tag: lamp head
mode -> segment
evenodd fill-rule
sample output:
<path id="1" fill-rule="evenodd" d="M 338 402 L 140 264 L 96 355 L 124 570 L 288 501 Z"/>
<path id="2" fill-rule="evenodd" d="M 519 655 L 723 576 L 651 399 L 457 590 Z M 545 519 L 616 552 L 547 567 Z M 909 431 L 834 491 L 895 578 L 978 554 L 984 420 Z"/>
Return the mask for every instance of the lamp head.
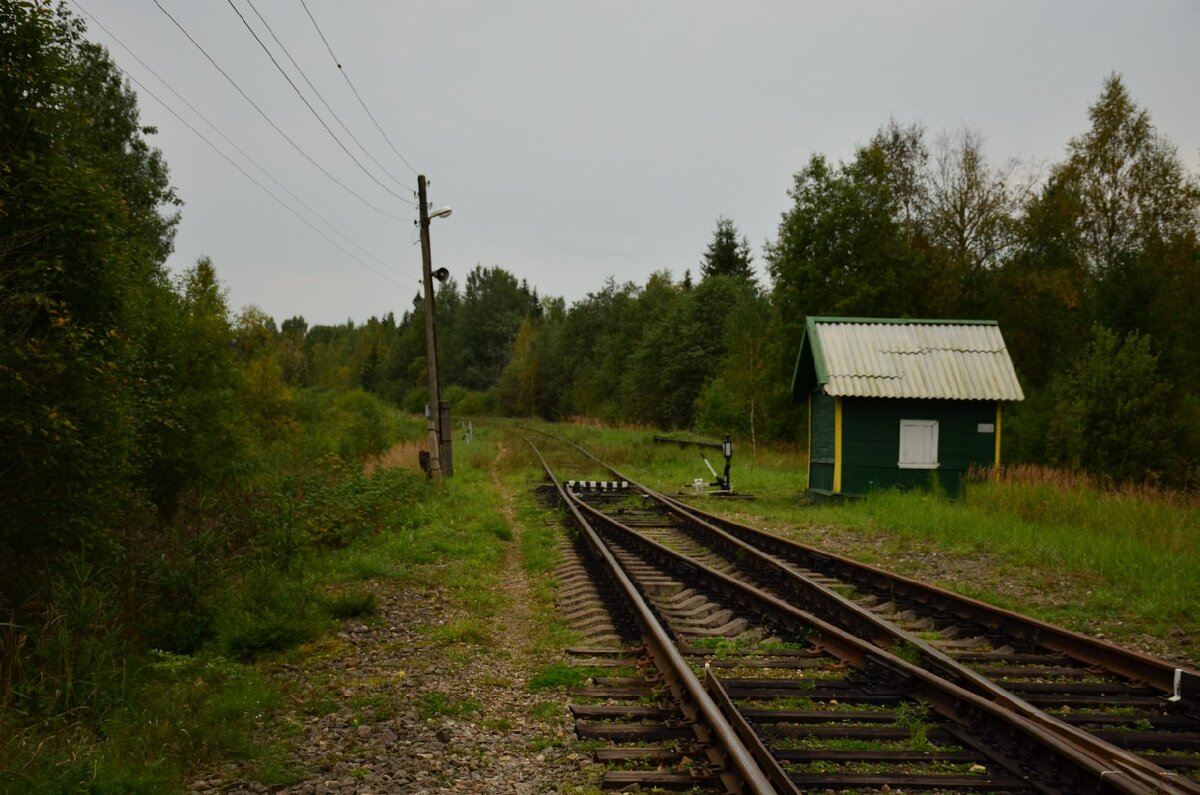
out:
<path id="1" fill-rule="evenodd" d="M 445 206 L 429 214 L 429 219 L 449 217 L 452 213 L 452 208 L 448 206 Z"/>

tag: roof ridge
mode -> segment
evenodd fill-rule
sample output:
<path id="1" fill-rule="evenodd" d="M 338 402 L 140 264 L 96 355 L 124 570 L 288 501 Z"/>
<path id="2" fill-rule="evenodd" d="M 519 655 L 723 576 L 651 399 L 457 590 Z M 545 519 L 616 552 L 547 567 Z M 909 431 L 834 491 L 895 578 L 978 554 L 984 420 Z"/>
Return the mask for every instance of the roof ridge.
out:
<path id="1" fill-rule="evenodd" d="M 809 319 L 815 323 L 841 323 L 849 325 L 964 325 L 995 326 L 999 325 L 997 320 L 983 319 L 964 319 L 889 318 L 851 317 L 827 316 L 810 316 Z"/>

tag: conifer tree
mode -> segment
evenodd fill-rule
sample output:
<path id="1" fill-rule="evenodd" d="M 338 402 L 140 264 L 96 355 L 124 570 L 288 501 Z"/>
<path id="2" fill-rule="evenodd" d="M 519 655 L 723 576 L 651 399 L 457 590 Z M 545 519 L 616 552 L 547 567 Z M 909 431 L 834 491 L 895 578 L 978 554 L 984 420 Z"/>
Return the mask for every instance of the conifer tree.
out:
<path id="1" fill-rule="evenodd" d="M 701 265 L 702 280 L 719 275 L 730 276 L 747 281 L 752 281 L 754 277 L 749 241 L 743 235 L 739 242 L 737 229 L 733 221 L 723 216 L 718 218 L 713 237 L 704 255 Z"/>

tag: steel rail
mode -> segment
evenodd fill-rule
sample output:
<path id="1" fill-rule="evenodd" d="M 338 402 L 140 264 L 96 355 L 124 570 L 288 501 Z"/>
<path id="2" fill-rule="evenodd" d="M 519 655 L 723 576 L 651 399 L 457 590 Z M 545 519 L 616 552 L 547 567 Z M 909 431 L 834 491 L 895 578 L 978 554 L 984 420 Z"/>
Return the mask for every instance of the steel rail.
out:
<path id="1" fill-rule="evenodd" d="M 1142 681 L 1188 706 L 1200 708 L 1200 671 L 1183 668 L 1154 657 L 998 607 L 826 551 L 817 549 L 686 505 L 668 496 L 660 495 L 668 503 L 743 540 L 779 554 L 802 556 L 811 559 L 815 569 L 820 566 L 836 572 L 851 582 L 870 583 L 904 595 L 913 600 L 975 620 L 987 627 L 1134 680 Z"/>
<path id="2" fill-rule="evenodd" d="M 582 501 L 577 495 L 567 493 L 576 509 L 594 522 L 620 535 L 622 542 L 637 547 L 645 555 L 729 595 L 735 603 L 764 617 L 768 622 L 794 633 L 815 632 L 819 638 L 819 646 L 856 668 L 891 680 L 985 745 L 992 745 L 991 760 L 1044 792 L 1152 792 L 1173 791 L 1169 783 L 1145 781 L 997 703 L 954 684 L 765 591 L 698 562 L 651 539 Z M 1044 772 L 1070 779 L 1070 785 L 1061 788 L 1040 780 Z M 1040 764 L 1030 769 L 1013 768 L 1015 761 L 1028 762 L 1041 754 Z"/>
<path id="3" fill-rule="evenodd" d="M 894 650 L 897 644 L 905 644 L 916 652 L 921 667 L 1021 714 L 1027 718 L 1127 770 L 1153 786 L 1167 782 L 1180 791 L 1200 795 L 1200 785 L 1183 775 L 1167 770 L 1139 755 L 1130 752 L 1052 716 L 922 639 L 889 622 L 835 591 L 796 571 L 777 558 L 719 527 L 686 506 L 668 497 L 646 489 L 643 493 L 668 508 L 681 518 L 705 531 L 731 553 L 726 559 L 739 555 L 753 558 L 762 565 L 754 571 L 756 575 L 770 577 L 773 586 L 817 614 L 870 639 L 883 648 Z"/>
<path id="4" fill-rule="evenodd" d="M 1008 709 L 1086 752 L 1101 765 L 1120 768 L 1132 778 L 1151 788 L 1168 787 L 1175 791 L 1200 793 L 1200 786 L 1190 780 L 1053 717 L 942 652 L 824 586 L 800 574 L 771 556 L 758 550 L 706 520 L 712 515 L 699 516 L 690 507 L 643 486 L 573 442 L 561 439 L 651 499 L 659 502 L 691 523 L 700 525 L 709 533 L 740 550 L 737 554 L 755 558 L 774 575 L 774 580 L 784 582 L 784 591 L 796 596 L 804 603 L 817 606 L 828 617 L 867 635 L 880 648 L 894 648 L 895 643 L 904 642 L 917 651 L 920 662 L 937 675 Z M 785 540 L 742 525 L 736 525 L 747 534 L 781 542 Z M 1126 651 L 1114 646 L 1118 652 Z"/>
<path id="5" fill-rule="evenodd" d="M 644 638 L 659 671 L 666 676 L 677 701 L 709 752 L 710 758 L 720 769 L 719 777 L 729 793 L 752 793 L 756 795 L 771 795 L 775 793 L 799 793 L 783 771 L 764 748 L 752 753 L 696 676 L 636 586 L 584 517 L 536 447 L 526 439 L 552 482 L 564 506 L 569 510 L 591 548 L 605 563 L 608 571 L 626 597 L 637 621 L 643 629 Z M 770 760 L 775 770 L 762 768 Z"/>
<path id="6" fill-rule="evenodd" d="M 783 588 L 825 617 L 869 635 L 880 645 L 890 649 L 900 640 L 916 650 L 923 665 L 956 683 L 1008 707 L 1153 786 L 1167 782 L 1178 791 L 1200 795 L 1200 784 L 1050 715 L 919 638 L 886 621 L 839 594 L 801 574 L 770 555 L 755 549 L 758 545 L 778 554 L 797 554 L 836 563 L 840 570 L 851 572 L 851 583 L 867 578 L 892 590 L 901 590 L 914 595 L 914 599 L 956 611 L 991 628 L 1135 680 L 1143 681 L 1190 706 L 1195 705 L 1200 687 L 1200 673 L 1178 668 L 1155 658 L 999 608 L 795 542 L 695 509 L 640 484 L 575 443 L 562 439 L 578 451 L 689 522 L 695 523 L 728 544 L 740 544 L 741 554 L 755 556 L 786 584 Z M 1186 683 L 1188 695 L 1181 693 Z"/>
<path id="7" fill-rule="evenodd" d="M 762 547 L 775 554 L 803 555 L 818 566 L 822 564 L 852 582 L 870 583 L 906 595 L 912 599 L 977 620 L 985 626 L 1123 676 L 1144 682 L 1186 705 L 1200 708 L 1200 671 L 1177 666 L 1160 659 L 1008 610 L 826 551 L 784 538 L 692 507 L 638 483 L 644 492 L 752 544 Z M 540 431 L 568 444 L 621 479 L 637 483 L 575 442 Z"/>

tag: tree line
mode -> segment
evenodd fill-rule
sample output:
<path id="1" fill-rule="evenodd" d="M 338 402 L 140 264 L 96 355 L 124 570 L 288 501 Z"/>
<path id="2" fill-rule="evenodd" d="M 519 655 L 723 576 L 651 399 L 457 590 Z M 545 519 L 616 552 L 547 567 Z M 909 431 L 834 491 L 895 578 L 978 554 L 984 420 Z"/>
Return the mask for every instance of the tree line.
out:
<path id="1" fill-rule="evenodd" d="M 730 219 L 721 217 L 693 272 L 656 271 L 642 284 L 609 281 L 569 307 L 561 298 L 544 297 L 501 267 L 475 267 L 462 289 L 451 279 L 436 291 L 443 392 L 461 413 L 497 413 L 555 419 L 582 417 L 772 440 L 805 439 L 805 417 L 792 405 L 788 389 L 805 320 L 810 316 L 998 319 L 1028 398 L 1007 414 L 1007 459 L 1083 469 L 1104 477 L 1194 485 L 1200 476 L 1200 349 L 1190 343 L 1200 329 L 1200 187 L 1117 75 L 1111 75 L 1088 112 L 1088 126 L 1066 143 L 1063 160 L 1047 166 L 989 157 L 982 134 L 969 128 L 932 136 L 920 125 L 888 121 L 840 163 L 815 153 L 796 175 L 775 238 L 765 245 L 765 281 L 756 279 L 748 242 Z M 400 318 L 312 331 L 309 342 L 315 368 L 335 338 L 343 349 L 341 375 L 412 411 L 421 411 L 427 395 L 422 303 L 419 294 Z"/>

